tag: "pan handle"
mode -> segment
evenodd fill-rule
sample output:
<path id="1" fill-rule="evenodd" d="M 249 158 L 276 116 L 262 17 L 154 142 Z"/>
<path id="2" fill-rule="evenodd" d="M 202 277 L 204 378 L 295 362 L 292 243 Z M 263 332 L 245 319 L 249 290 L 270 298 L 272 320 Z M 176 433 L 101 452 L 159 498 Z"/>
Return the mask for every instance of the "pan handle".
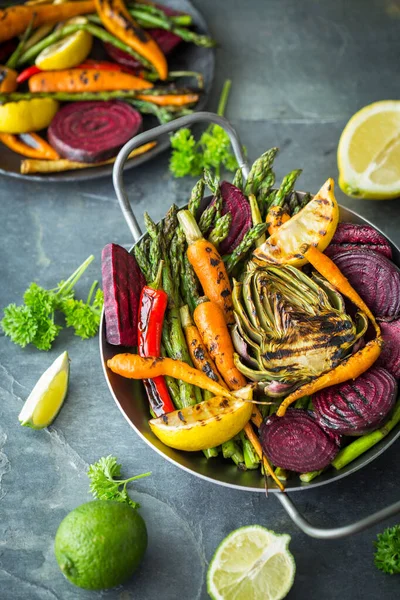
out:
<path id="1" fill-rule="evenodd" d="M 162 135 L 172 132 L 180 128 L 189 126 L 199 122 L 208 122 L 218 125 L 223 128 L 228 135 L 238 164 L 242 171 L 245 180 L 249 172 L 249 167 L 243 152 L 242 147 L 237 133 L 227 119 L 210 112 L 198 112 L 177 119 L 144 132 L 136 136 L 126 143 L 120 151 L 116 159 L 113 170 L 113 185 L 122 211 L 135 242 L 141 237 L 142 233 L 129 201 L 123 182 L 123 169 L 128 156 L 132 150 L 143 144 L 147 143 L 156 139 Z"/>
<path id="2" fill-rule="evenodd" d="M 336 528 L 320 528 L 313 525 L 306 520 L 296 507 L 293 502 L 286 493 L 279 493 L 275 495 L 278 498 L 291 519 L 303 532 L 312 537 L 320 539 L 335 539 L 345 537 L 362 531 L 400 512 L 400 501 L 397 502 L 371 515 L 353 523 Z"/>

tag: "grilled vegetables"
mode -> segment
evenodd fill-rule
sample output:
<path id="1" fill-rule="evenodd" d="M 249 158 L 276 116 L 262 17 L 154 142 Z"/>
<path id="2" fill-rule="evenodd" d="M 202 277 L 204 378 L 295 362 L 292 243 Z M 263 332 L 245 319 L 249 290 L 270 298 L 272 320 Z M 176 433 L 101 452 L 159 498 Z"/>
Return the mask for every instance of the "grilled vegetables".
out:
<path id="1" fill-rule="evenodd" d="M 355 323 L 345 311 L 339 294 L 332 289 L 327 293 L 318 283 L 299 270 L 291 266 L 279 267 L 252 267 L 244 276 L 243 283 L 235 282 L 233 296 L 237 332 L 234 339 L 238 355 L 235 362 L 238 369 L 248 378 L 254 381 L 265 382 L 275 381 L 298 385 L 334 368 L 346 354 L 360 336 L 362 332 L 357 333 Z"/>

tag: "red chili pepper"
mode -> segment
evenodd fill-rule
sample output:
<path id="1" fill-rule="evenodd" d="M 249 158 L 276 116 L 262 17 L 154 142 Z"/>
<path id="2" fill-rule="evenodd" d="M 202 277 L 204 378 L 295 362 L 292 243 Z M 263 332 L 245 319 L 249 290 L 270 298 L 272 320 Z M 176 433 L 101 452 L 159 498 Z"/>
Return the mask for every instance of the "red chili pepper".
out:
<path id="1" fill-rule="evenodd" d="M 18 84 L 26 81 L 32 76 L 42 71 L 40 68 L 35 65 L 33 65 L 25 69 L 18 75 L 17 80 L 16 80 Z"/>
<path id="2" fill-rule="evenodd" d="M 145 286 L 142 290 L 139 302 L 138 329 L 138 352 L 140 356 L 145 357 L 151 356 L 158 357 L 161 355 L 161 340 L 164 316 L 168 301 L 168 296 L 165 291 L 160 288 L 163 262 L 161 260 L 156 279 L 153 283 Z M 156 417 L 175 410 L 163 375 L 152 379 L 143 380 L 144 382 L 151 406 Z"/>

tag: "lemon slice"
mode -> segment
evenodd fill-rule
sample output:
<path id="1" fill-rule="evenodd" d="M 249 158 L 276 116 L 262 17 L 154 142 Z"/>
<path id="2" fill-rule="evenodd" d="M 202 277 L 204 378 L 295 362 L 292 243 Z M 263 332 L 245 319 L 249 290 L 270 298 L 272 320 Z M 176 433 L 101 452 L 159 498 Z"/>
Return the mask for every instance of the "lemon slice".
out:
<path id="1" fill-rule="evenodd" d="M 347 124 L 340 138 L 338 149 L 339 185 L 346 194 L 371 199 L 388 199 L 400 196 L 400 101 L 391 101 L 387 100 L 374 103 L 365 107 L 355 114 Z"/>
<path id="2" fill-rule="evenodd" d="M 195 451 L 207 449 L 221 444 L 229 440 L 242 430 L 251 417 L 252 409 L 252 403 L 243 401 L 238 398 L 234 399 L 219 397 L 214 397 L 207 401 L 175 411 L 149 421 L 150 427 L 154 434 L 167 446 L 186 451 Z"/>
<path id="3" fill-rule="evenodd" d="M 30 427 L 34 429 L 40 429 L 46 427 L 52 423 L 61 408 L 67 394 L 69 377 L 69 360 L 68 353 L 64 351 L 43 374 L 38 381 L 27 399 L 18 417 L 21 425 Z"/>
<path id="4" fill-rule="evenodd" d="M 93 38 L 91 34 L 83 30 L 79 30 L 72 34 L 42 50 L 37 57 L 35 62 L 36 66 L 43 70 L 56 70 L 67 69 L 78 65 L 85 60 L 91 51 Z"/>
<path id="5" fill-rule="evenodd" d="M 253 252 L 254 261 L 262 266 L 266 263 L 280 265 L 286 264 L 296 266 L 300 266 L 308 262 L 302 257 L 301 248 L 305 245 L 313 245 L 323 252 L 331 241 L 336 229 L 339 218 L 339 208 L 333 192 L 334 188 L 334 183 L 332 179 L 328 179 L 313 199 L 300 211 L 286 222 L 258 248 Z"/>
<path id="6" fill-rule="evenodd" d="M 208 593 L 213 600 L 268 600 L 280 600 L 287 595 L 293 584 L 295 573 L 295 561 L 288 548 L 291 537 L 285 534 L 279 535 L 260 526 L 248 526 L 237 529 L 224 539 L 218 548 L 209 566 L 207 578 Z"/>

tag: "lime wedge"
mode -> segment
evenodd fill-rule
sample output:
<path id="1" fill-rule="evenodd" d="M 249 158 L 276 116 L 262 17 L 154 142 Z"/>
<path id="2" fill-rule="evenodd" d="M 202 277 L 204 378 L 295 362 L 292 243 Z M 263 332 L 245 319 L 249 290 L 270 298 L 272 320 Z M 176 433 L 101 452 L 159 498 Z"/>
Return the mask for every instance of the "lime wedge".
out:
<path id="1" fill-rule="evenodd" d="M 27 399 L 19 415 L 19 420 L 21 425 L 30 427 L 34 429 L 40 429 L 46 427 L 51 424 L 57 415 L 65 399 L 68 390 L 69 372 L 69 359 L 68 354 L 65 350 L 52 364 L 43 374 L 38 381 Z"/>
<path id="2" fill-rule="evenodd" d="M 288 534 L 279 535 L 260 526 L 255 525 L 240 528 L 234 531 L 223 540 L 217 549 L 208 569 L 207 581 L 208 593 L 213 600 L 264 600 L 280 600 L 286 596 L 293 584 L 295 573 L 295 560 L 287 548 L 291 538 Z"/>

